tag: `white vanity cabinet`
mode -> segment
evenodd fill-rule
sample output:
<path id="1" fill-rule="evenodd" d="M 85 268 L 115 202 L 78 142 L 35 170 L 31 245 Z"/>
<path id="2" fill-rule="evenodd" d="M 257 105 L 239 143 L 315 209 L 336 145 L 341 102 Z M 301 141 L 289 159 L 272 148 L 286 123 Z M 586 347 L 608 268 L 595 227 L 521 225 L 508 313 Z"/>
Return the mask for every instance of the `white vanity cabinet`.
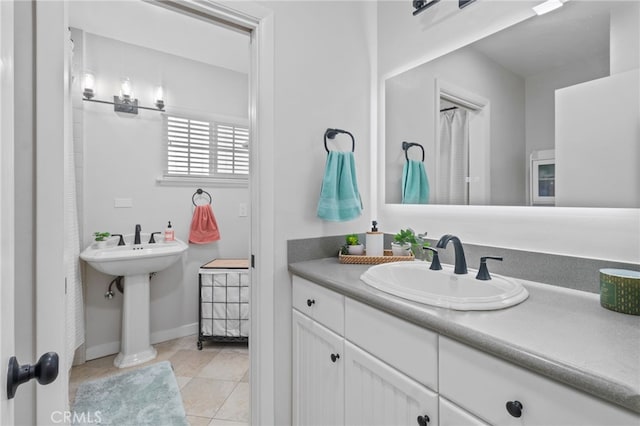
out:
<path id="1" fill-rule="evenodd" d="M 640 415 L 443 336 L 298 277 L 293 276 L 293 409 L 295 425 L 345 425 L 494 426 L 560 426 L 577 425 L 640 426 Z"/>
<path id="2" fill-rule="evenodd" d="M 640 424 L 640 415 L 615 406 L 595 397 L 568 387 L 485 353 L 440 335 L 439 342 L 439 351 L 440 395 L 448 399 L 473 414 L 493 425 L 587 425 L 636 426 Z"/>
<path id="3" fill-rule="evenodd" d="M 418 425 L 429 426 L 438 425 L 438 394 L 398 369 L 399 366 L 432 384 L 437 385 L 437 335 L 389 315 L 350 300 L 347 307 L 343 296 L 294 275 L 293 279 L 292 350 L 293 382 L 293 425 Z M 403 328 L 417 334 L 415 352 L 398 353 L 396 345 L 405 340 Z M 360 338 L 354 343 L 343 337 L 346 324 L 350 324 L 349 333 L 357 332 Z M 430 368 L 424 368 L 423 352 L 433 354 Z"/>

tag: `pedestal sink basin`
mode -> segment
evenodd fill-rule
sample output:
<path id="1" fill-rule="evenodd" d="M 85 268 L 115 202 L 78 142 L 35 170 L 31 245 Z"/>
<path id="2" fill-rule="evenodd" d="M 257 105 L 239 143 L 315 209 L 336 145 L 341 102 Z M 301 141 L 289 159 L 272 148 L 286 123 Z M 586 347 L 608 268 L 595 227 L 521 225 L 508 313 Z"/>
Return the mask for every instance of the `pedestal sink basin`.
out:
<path id="1" fill-rule="evenodd" d="M 123 246 L 117 246 L 117 241 L 109 241 L 109 245 L 104 248 L 98 248 L 94 244 L 88 247 L 81 253 L 80 258 L 84 260 L 95 269 L 106 274 L 118 276 L 124 276 L 124 290 L 122 332 L 120 353 L 115 358 L 114 365 L 123 368 L 146 362 L 156 357 L 157 353 L 150 343 L 150 313 L 149 274 L 163 270 L 175 263 L 189 247 L 184 242 L 179 240 L 168 242 L 132 244 L 133 236 L 126 236 L 127 244 Z M 143 241 L 148 241 L 149 235 L 142 234 Z"/>
<path id="2" fill-rule="evenodd" d="M 415 261 L 390 263 L 373 266 L 361 275 L 361 280 L 370 286 L 387 293 L 409 300 L 433 306 L 457 310 L 491 310 L 507 308 L 523 301 L 528 297 L 528 292 L 519 282 L 513 279 L 495 274 L 491 274 L 492 279 L 484 281 L 475 278 L 476 272 L 470 269 L 468 274 L 454 274 L 452 265 L 443 265 L 443 269 L 438 271 L 430 270 L 427 262 Z"/>

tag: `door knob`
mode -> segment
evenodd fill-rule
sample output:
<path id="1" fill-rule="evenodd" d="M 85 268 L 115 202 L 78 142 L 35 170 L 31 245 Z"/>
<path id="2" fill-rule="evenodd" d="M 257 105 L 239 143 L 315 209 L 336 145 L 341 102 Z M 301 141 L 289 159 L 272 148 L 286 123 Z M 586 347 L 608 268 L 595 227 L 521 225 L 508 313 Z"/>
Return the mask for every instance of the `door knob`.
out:
<path id="1" fill-rule="evenodd" d="M 422 415 L 417 417 L 417 422 L 419 426 L 427 426 L 430 421 L 430 420 L 429 416 L 425 414 L 423 417 Z"/>
<path id="2" fill-rule="evenodd" d="M 48 352 L 41 356 L 37 363 L 34 365 L 25 364 L 20 366 L 15 356 L 10 358 L 7 377 L 7 395 L 8 399 L 12 399 L 15 395 L 18 386 L 34 378 L 42 385 L 46 385 L 51 383 L 58 377 L 59 358 L 57 353 L 53 352 Z"/>
<path id="3" fill-rule="evenodd" d="M 510 415 L 517 418 L 521 417 L 523 408 L 523 404 L 516 400 L 517 401 L 508 401 L 506 404 L 507 411 L 508 411 Z"/>
<path id="4" fill-rule="evenodd" d="M 315 300 L 313 299 L 307 299 L 307 306 L 311 307 L 314 303 L 315 305 Z"/>
<path id="5" fill-rule="evenodd" d="M 332 354 L 330 355 L 331 361 L 335 363 L 340 357 L 340 355 L 338 354 Z"/>

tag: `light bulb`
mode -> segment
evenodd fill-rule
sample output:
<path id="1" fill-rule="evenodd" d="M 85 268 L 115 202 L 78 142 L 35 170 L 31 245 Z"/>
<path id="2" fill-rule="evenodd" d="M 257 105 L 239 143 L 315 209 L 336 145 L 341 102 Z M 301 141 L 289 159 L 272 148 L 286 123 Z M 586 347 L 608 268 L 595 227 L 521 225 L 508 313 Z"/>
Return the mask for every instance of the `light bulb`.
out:
<path id="1" fill-rule="evenodd" d="M 95 95 L 94 91 L 95 85 L 95 77 L 92 73 L 88 72 L 85 72 L 84 77 L 84 85 L 83 96 L 88 99 L 90 99 Z"/>
<path id="2" fill-rule="evenodd" d="M 163 110 L 164 108 L 164 98 L 163 87 L 159 85 L 156 89 L 155 100 L 155 104 L 158 109 Z"/>
<path id="3" fill-rule="evenodd" d="M 131 82 L 129 78 L 123 78 L 121 84 L 121 91 L 120 95 L 124 100 L 128 100 L 132 98 L 133 96 L 132 87 Z"/>

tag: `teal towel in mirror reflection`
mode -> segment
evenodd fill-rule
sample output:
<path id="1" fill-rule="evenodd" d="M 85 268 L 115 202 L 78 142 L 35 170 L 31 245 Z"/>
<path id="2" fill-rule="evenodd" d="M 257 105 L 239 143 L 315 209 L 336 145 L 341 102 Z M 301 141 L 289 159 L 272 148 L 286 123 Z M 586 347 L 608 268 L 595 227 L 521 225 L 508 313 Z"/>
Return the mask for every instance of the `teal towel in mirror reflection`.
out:
<path id="1" fill-rule="evenodd" d="M 404 165 L 402 179 L 402 204 L 428 204 L 429 202 L 430 191 L 428 179 L 425 170 L 423 162 L 414 160 L 407 160 Z"/>
<path id="2" fill-rule="evenodd" d="M 317 216 L 328 221 L 346 221 L 354 219 L 360 216 L 363 208 L 356 178 L 355 162 L 353 152 L 329 151 L 327 158 L 326 167 L 321 189 L 317 212 Z"/>

